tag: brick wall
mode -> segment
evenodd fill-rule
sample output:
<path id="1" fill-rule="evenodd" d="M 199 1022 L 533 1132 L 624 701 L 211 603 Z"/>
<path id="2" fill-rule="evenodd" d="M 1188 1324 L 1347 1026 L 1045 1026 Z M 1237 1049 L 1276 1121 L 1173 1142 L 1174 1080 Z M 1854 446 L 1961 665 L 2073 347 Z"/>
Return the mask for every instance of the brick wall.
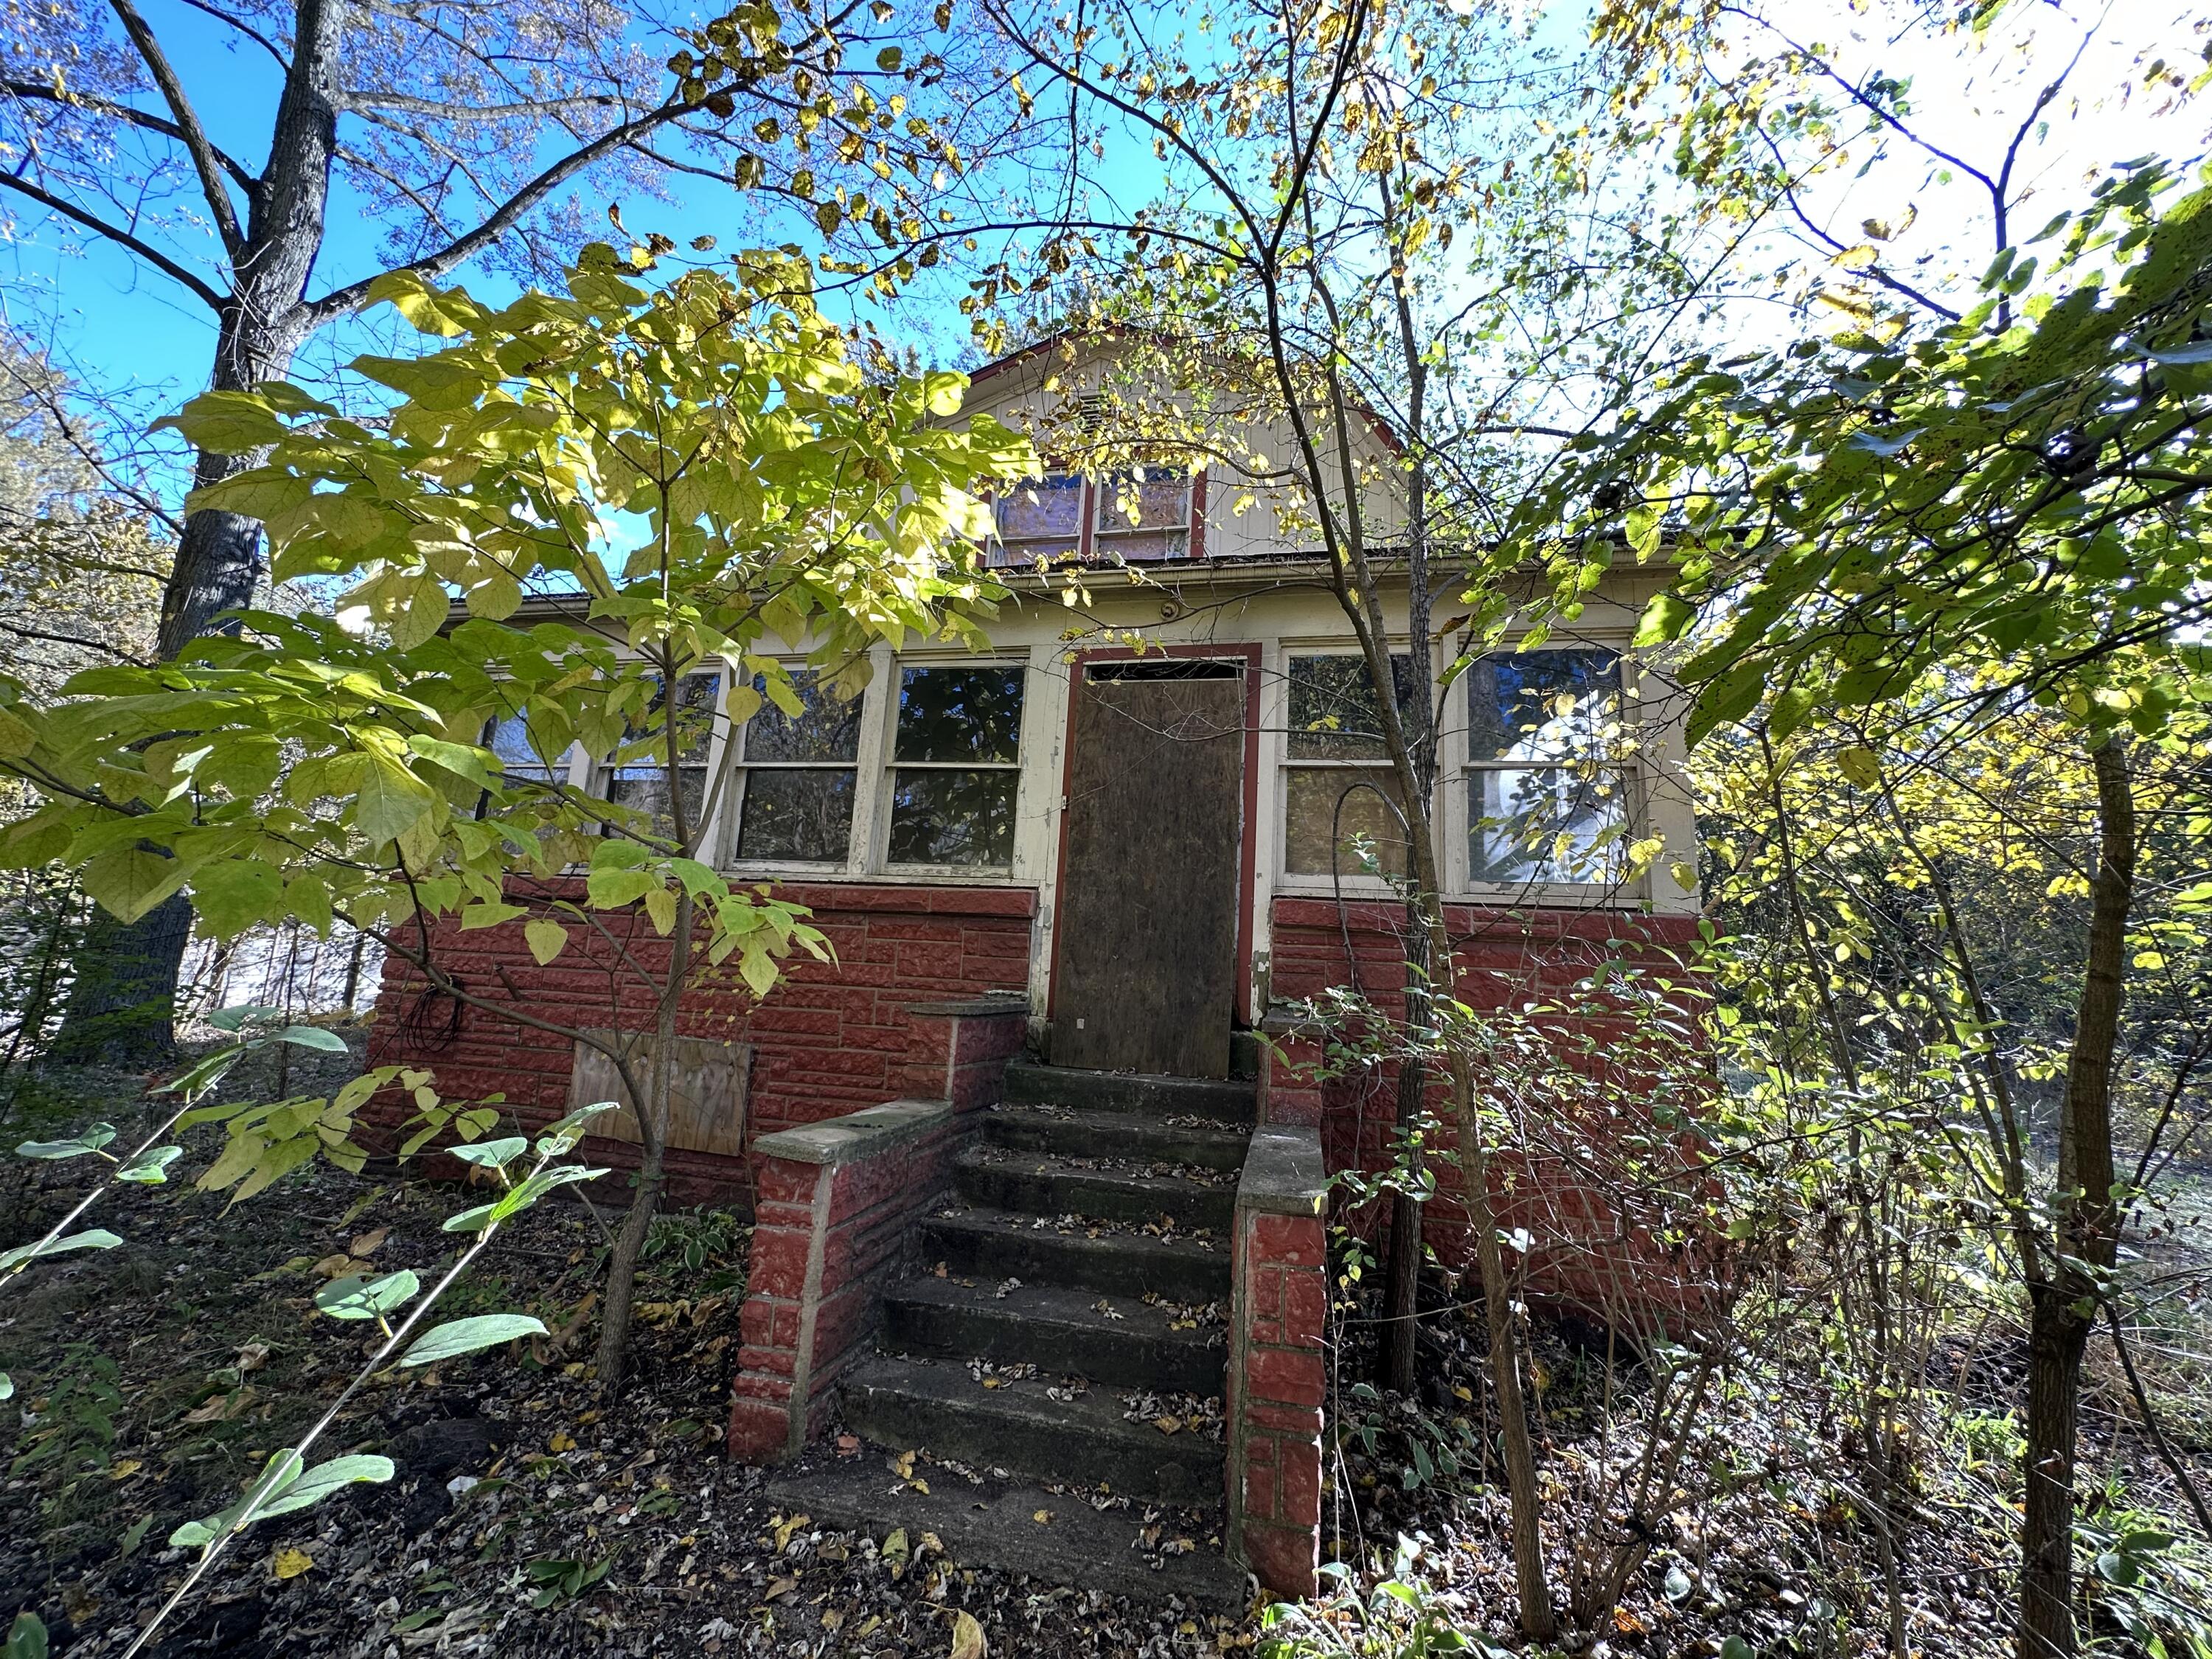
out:
<path id="1" fill-rule="evenodd" d="M 728 1434 L 731 1454 L 749 1462 L 769 1462 L 797 1452 L 817 1430 L 838 1378 L 866 1348 L 878 1318 L 881 1288 L 904 1271 L 912 1223 L 945 1188 L 960 1131 L 956 1111 L 945 1103 L 896 1102 L 805 1128 L 765 1136 L 757 1144 L 757 1197 Z"/>
<path id="2" fill-rule="evenodd" d="M 1560 1299 L 1613 1305 L 1626 1290 L 1658 1291 L 1662 1306 L 1686 1306 L 1694 1293 L 1671 1273 L 1667 1251 L 1645 1245 L 1651 1221 L 1552 1160 L 1506 1154 L 1494 1160 L 1492 1199 L 1503 1227 L 1525 1226 L 1536 1240 L 1528 1264 L 1532 1288 Z M 1684 953 L 1695 939 L 1697 919 L 1593 910 L 1498 910 L 1447 906 L 1461 999 L 1480 1009 L 1520 1006 L 1567 989 L 1603 960 L 1640 959 L 1656 964 Z M 1278 1016 L 1268 1027 L 1273 1047 L 1263 1075 L 1263 1116 L 1274 1123 L 1319 1125 L 1329 1170 L 1383 1170 L 1391 1163 L 1398 1072 L 1392 1063 L 1316 1081 L 1327 1033 Z M 1400 1012 L 1405 979 L 1402 906 L 1279 899 L 1273 907 L 1272 993 L 1278 1000 L 1316 997 L 1334 987 L 1356 985 L 1391 1015 Z M 1423 1237 L 1449 1267 L 1470 1267 L 1473 1249 L 1454 1168 L 1438 1166 L 1439 1194 L 1425 1207 Z M 1605 1075 L 1612 1097 L 1630 1109 L 1647 1092 L 1631 1068 Z M 1383 1205 L 1336 1218 L 1382 1245 L 1387 1228 Z M 1440 1074 L 1427 1091 L 1431 1110 L 1448 1114 L 1449 1087 Z M 1603 1021 L 1583 1020 L 1574 1029 L 1603 1036 Z M 1663 1206 L 1669 1195 L 1656 1187 L 1649 1201 Z"/>
<path id="3" fill-rule="evenodd" d="M 794 951 L 783 979 L 764 1001 L 756 1002 L 731 969 L 713 974 L 688 997 L 678 1023 L 682 1035 L 753 1043 L 747 1139 L 905 1097 L 938 1098 L 949 1085 L 944 1069 L 950 1025 L 916 1010 L 1000 990 L 1025 995 L 1036 892 L 1024 888 L 828 883 L 779 886 L 776 896 L 809 906 L 836 955 L 828 963 Z M 403 1061 L 431 1068 L 445 1098 L 477 1098 L 498 1091 L 526 1118 L 565 1110 L 574 1053 L 567 1042 L 471 1007 L 456 1011 L 449 999 L 429 998 L 409 963 L 396 951 L 388 956 L 370 1048 L 371 1064 Z M 469 988 L 562 1024 L 651 1030 L 650 995 L 636 975 L 620 970 L 614 945 L 574 927 L 569 948 L 542 967 L 529 953 L 520 921 L 464 933 L 447 921 L 433 937 L 439 960 Z M 672 1151 L 671 1181 L 684 1197 L 725 1196 L 744 1176 L 730 1159 Z M 665 961 L 666 944 L 637 910 L 602 916 L 648 969 Z M 594 1140 L 594 1154 L 625 1162 L 623 1144 Z"/>
<path id="4" fill-rule="evenodd" d="M 1327 1296 L 1324 1215 L 1327 1195 L 1319 1137 L 1313 1129 L 1264 1127 L 1257 1132 L 1239 1184 L 1233 1241 L 1231 1344 L 1224 1405 L 1228 1429 L 1227 1495 L 1231 1546 L 1267 1588 L 1284 1595 L 1310 1595 L 1315 1591 L 1322 1515 L 1322 1430 L 1326 1388 L 1324 1347 Z"/>

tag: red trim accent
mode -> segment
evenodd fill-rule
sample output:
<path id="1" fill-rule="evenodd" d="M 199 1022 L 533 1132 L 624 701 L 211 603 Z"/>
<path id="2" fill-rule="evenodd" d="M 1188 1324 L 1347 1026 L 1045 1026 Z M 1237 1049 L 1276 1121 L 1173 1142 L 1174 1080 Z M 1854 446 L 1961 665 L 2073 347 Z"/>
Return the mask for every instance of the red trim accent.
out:
<path id="1" fill-rule="evenodd" d="M 1207 503 L 1207 473 L 1202 466 L 1190 472 L 1190 515 L 1186 554 L 1191 559 L 1203 559 L 1206 556 L 1206 516 Z"/>
<path id="2" fill-rule="evenodd" d="M 1048 982 L 1047 1018 L 1054 1016 L 1061 939 L 1059 928 L 1066 888 L 1068 812 L 1072 785 L 1077 699 L 1090 663 L 1132 660 L 1161 655 L 1203 660 L 1243 659 L 1246 663 L 1243 821 L 1237 948 L 1236 1016 L 1248 1026 L 1255 1024 L 1251 987 L 1256 856 L 1261 647 L 1256 642 L 1221 646 L 1197 644 L 1150 647 L 1141 652 L 1131 647 L 1104 647 L 1078 653 L 1071 665 L 1066 734 L 1063 751 L 1063 787 L 1059 849 L 1053 881 L 1054 929 Z"/>

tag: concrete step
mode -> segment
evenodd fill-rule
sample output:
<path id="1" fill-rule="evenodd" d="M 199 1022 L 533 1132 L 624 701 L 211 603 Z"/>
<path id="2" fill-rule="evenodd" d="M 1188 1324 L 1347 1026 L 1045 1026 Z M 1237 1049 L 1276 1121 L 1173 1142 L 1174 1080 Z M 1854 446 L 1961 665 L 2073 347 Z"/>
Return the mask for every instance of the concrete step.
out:
<path id="1" fill-rule="evenodd" d="M 1248 1576 L 1223 1556 L 1218 1506 L 1162 1510 L 1139 1504 L 1098 1510 L 1081 1498 L 1033 1483 L 987 1477 L 979 1484 L 933 1469 L 926 1494 L 887 1473 L 882 1449 L 865 1446 L 857 1455 L 840 1459 L 826 1453 L 776 1475 L 767 1488 L 767 1499 L 787 1515 L 806 1515 L 817 1527 L 867 1533 L 879 1543 L 894 1528 L 904 1528 L 910 1544 L 933 1532 L 956 1565 L 994 1565 L 1048 1583 L 1130 1597 L 1155 1606 L 1172 1597 L 1227 1613 L 1241 1609 L 1252 1592 Z"/>
<path id="2" fill-rule="evenodd" d="M 1223 1490 L 1224 1448 L 1221 1441 L 1195 1429 L 1164 1432 L 1150 1421 L 1125 1420 L 1124 1390 L 1093 1385 L 1071 1399 L 1054 1399 L 1046 1391 L 1060 1379 L 1041 1376 L 988 1389 L 961 1364 L 879 1356 L 856 1367 L 838 1386 L 847 1423 L 859 1435 L 884 1446 L 921 1451 L 977 1468 L 1110 1492 L 1139 1500 L 1206 1504 L 1218 1501 Z"/>
<path id="3" fill-rule="evenodd" d="M 1234 1172 L 1241 1170 L 1249 1146 L 1249 1127 L 1170 1122 L 1137 1114 L 1040 1104 L 1006 1104 L 983 1115 L 982 1130 L 988 1143 L 1008 1148 L 1070 1157 L 1124 1157 Z"/>
<path id="4" fill-rule="evenodd" d="M 1215 1180 L 1152 1173 L 1151 1164 L 1117 1167 L 1099 1160 L 1073 1159 L 987 1146 L 967 1148 L 956 1161 L 956 1183 L 960 1193 L 975 1204 L 1054 1217 L 1073 1214 L 1091 1219 L 1141 1224 L 1170 1218 L 1177 1228 L 1209 1230 L 1225 1237 L 1234 1217 L 1235 1176 L 1214 1171 Z"/>
<path id="5" fill-rule="evenodd" d="M 1226 1346 L 1221 1304 L 1206 1309 L 1123 1297 L 1105 1297 L 1070 1286 L 1026 1283 L 1000 1294 L 990 1280 L 927 1275 L 900 1285 L 884 1296 L 884 1346 L 963 1362 L 974 1358 L 1000 1364 L 1030 1363 L 1048 1376 L 1080 1376 L 1096 1385 L 1218 1395 L 1223 1392 Z"/>
<path id="6" fill-rule="evenodd" d="M 1012 1103 L 1058 1105 L 1079 1109 L 1141 1114 L 1168 1120 L 1193 1119 L 1249 1127 L 1256 1119 L 1256 1084 L 1250 1079 L 1218 1080 L 1106 1073 L 1017 1062 L 1006 1068 L 1004 1097 Z"/>
<path id="7" fill-rule="evenodd" d="M 1148 1292 L 1182 1303 L 1204 1304 L 1229 1297 L 1231 1259 L 1228 1237 L 1202 1238 L 1104 1227 L 1064 1227 L 1055 1220 L 985 1207 L 931 1215 L 922 1222 L 920 1255 L 926 1268 L 944 1261 L 950 1273 L 999 1284 L 1008 1279 L 1075 1287 L 1096 1294 L 1139 1297 Z"/>

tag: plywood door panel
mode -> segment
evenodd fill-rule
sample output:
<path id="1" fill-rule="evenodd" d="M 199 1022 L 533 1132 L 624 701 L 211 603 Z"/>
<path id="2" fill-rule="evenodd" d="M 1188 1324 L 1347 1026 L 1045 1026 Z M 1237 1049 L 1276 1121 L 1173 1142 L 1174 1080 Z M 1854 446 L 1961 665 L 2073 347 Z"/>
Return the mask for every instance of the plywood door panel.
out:
<path id="1" fill-rule="evenodd" d="M 668 1145 L 676 1149 L 735 1156 L 743 1152 L 750 1045 L 689 1037 L 675 1038 Z M 635 1144 L 641 1139 L 633 1107 L 611 1060 L 580 1040 L 575 1047 L 569 1109 L 609 1099 L 621 1103 L 621 1111 L 599 1118 L 593 1133 Z M 592 1035 L 611 1043 L 618 1040 L 630 1046 L 632 1071 L 642 1082 L 650 1073 L 658 1042 L 652 1035 L 598 1031 Z"/>
<path id="2" fill-rule="evenodd" d="M 1053 1017 L 1053 1060 L 1065 1066 L 1197 1077 L 1226 1076 L 1234 1005 L 1243 799 L 1245 684 L 1241 669 L 1223 678 L 1103 678 L 1095 664 L 1075 688 L 1064 872 L 1055 933 L 1057 960 Z"/>

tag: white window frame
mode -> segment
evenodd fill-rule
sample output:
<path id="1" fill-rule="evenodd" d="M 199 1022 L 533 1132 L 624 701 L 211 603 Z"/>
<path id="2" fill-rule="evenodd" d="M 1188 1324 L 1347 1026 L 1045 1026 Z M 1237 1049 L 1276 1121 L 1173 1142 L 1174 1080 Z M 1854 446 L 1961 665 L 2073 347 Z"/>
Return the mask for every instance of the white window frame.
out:
<path id="1" fill-rule="evenodd" d="M 717 858 L 704 860 L 732 873 L 748 875 L 784 875 L 796 878 L 845 879 L 866 873 L 866 860 L 860 824 L 866 811 L 871 719 L 878 715 L 878 683 L 873 678 L 861 694 L 860 720 L 854 758 L 849 762 L 797 762 L 774 760 L 754 763 L 745 758 L 744 740 L 751 722 L 720 722 L 726 743 L 733 746 L 729 763 L 731 782 L 727 798 L 717 817 Z M 854 775 L 853 809 L 845 856 L 834 860 L 761 859 L 742 860 L 738 857 L 744 805 L 752 770 L 850 771 Z M 775 657 L 787 672 L 814 669 L 815 665 L 802 657 Z M 732 667 L 727 690 L 740 668 Z"/>
<path id="2" fill-rule="evenodd" d="M 1650 876 L 1619 883 L 1546 881 L 1520 884 L 1477 883 L 1472 875 L 1468 778 L 1474 770 L 1516 769 L 1471 761 L 1468 755 L 1470 677 L 1462 675 L 1448 689 L 1437 709 L 1437 791 L 1431 816 L 1438 843 L 1439 878 L 1446 901 L 1494 907 L 1528 904 L 1586 908 L 1640 907 L 1649 889 Z M 1293 659 L 1311 656 L 1358 656 L 1358 643 L 1336 636 L 1322 638 L 1284 637 L 1275 646 L 1272 688 L 1267 699 L 1273 815 L 1272 890 L 1291 897 L 1395 898 L 1398 890 L 1386 879 L 1355 868 L 1343 871 L 1339 879 L 1290 868 L 1290 772 L 1301 769 L 1388 770 L 1388 760 L 1294 760 L 1291 756 L 1291 692 Z M 1621 657 L 1621 723 L 1633 739 L 1632 751 L 1613 763 L 1621 774 L 1626 826 L 1619 843 L 1623 848 L 1647 831 L 1647 769 L 1658 760 L 1651 745 L 1662 735 L 1645 723 L 1626 640 L 1575 639 L 1548 641 L 1544 649 L 1609 652 Z M 1454 659 L 1455 642 L 1441 641 L 1432 660 L 1439 669 Z M 1393 656 L 1405 653 L 1406 641 L 1391 641 Z M 1493 654 L 1511 654 L 1516 643 L 1508 640 Z"/>
<path id="3" fill-rule="evenodd" d="M 1333 897 L 1338 893 L 1365 899 L 1394 897 L 1398 890 L 1389 880 L 1353 866 L 1343 868 L 1336 878 L 1325 872 L 1293 872 L 1290 866 L 1291 774 L 1297 771 L 1334 770 L 1368 773 L 1391 769 L 1388 757 L 1295 759 L 1291 755 L 1291 693 L 1295 659 L 1310 657 L 1361 657 L 1358 643 L 1339 637 L 1319 640 L 1285 639 L 1279 642 L 1268 724 L 1276 734 L 1273 750 L 1274 809 L 1278 821 L 1272 839 L 1275 890 L 1291 896 Z M 1406 654 L 1406 641 L 1395 639 L 1389 643 L 1393 657 Z M 1431 823 L 1439 821 L 1432 806 Z"/>
<path id="4" fill-rule="evenodd" d="M 1649 875 L 1617 882 L 1542 880 L 1517 883 L 1478 882 L 1472 872 L 1470 781 L 1477 771 L 1533 769 L 1528 763 L 1474 761 L 1469 755 L 1473 677 L 1462 673 L 1446 697 L 1440 739 L 1438 776 L 1443 807 L 1436 818 L 1445 843 L 1448 898 L 1490 906 L 1529 904 L 1587 908 L 1627 908 L 1640 905 L 1648 890 Z M 1653 733 L 1644 723 L 1626 640 L 1573 638 L 1547 641 L 1539 651 L 1610 653 L 1618 659 L 1621 678 L 1620 723 L 1633 739 L 1631 753 L 1605 763 L 1621 775 L 1624 831 L 1613 844 L 1622 855 L 1647 821 L 1644 769 Z M 1510 640 L 1480 655 L 1515 655 L 1518 642 Z"/>
<path id="5" fill-rule="evenodd" d="M 716 693 L 710 713 L 708 751 L 698 769 L 703 773 L 702 802 L 709 799 L 732 729 L 727 716 L 728 697 L 735 669 L 728 661 L 718 659 L 688 669 L 678 680 L 712 675 L 717 681 Z M 589 758 L 579 743 L 571 751 L 569 781 L 599 799 L 611 799 L 607 792 L 615 767 L 611 762 Z M 695 856 L 711 866 L 718 853 L 726 812 L 710 810 Z"/>
<path id="6" fill-rule="evenodd" d="M 1013 881 L 1023 860 L 1021 826 L 1028 782 L 1035 681 L 1030 653 L 1018 649 L 978 655 L 910 653 L 890 658 L 889 674 L 879 680 L 885 694 L 877 700 L 883 705 L 873 750 L 877 762 L 869 851 L 869 870 L 889 877 L 1006 884 Z M 1015 774 L 1013 841 L 1006 866 L 892 863 L 889 853 L 896 772 L 902 769 L 1000 770 Z M 1022 674 L 1022 710 L 1017 734 L 1017 757 L 1012 763 L 900 762 L 895 758 L 898 706 L 906 668 L 1012 668 Z"/>
<path id="7" fill-rule="evenodd" d="M 1170 468 L 1162 464 L 1138 463 L 1133 468 L 1121 469 L 1086 480 L 1085 491 L 1090 503 L 1087 521 L 1086 550 L 1093 558 L 1112 549 L 1116 543 L 1160 534 L 1180 535 L 1182 540 L 1177 550 L 1139 561 L 1143 563 L 1163 563 L 1189 559 L 1194 538 L 1197 474 L 1194 467 Z M 1162 471 L 1180 471 L 1182 484 L 1182 511 L 1176 526 L 1144 524 L 1109 526 L 1106 520 L 1115 498 L 1115 481 L 1125 473 L 1147 470 L 1157 465 Z"/>

